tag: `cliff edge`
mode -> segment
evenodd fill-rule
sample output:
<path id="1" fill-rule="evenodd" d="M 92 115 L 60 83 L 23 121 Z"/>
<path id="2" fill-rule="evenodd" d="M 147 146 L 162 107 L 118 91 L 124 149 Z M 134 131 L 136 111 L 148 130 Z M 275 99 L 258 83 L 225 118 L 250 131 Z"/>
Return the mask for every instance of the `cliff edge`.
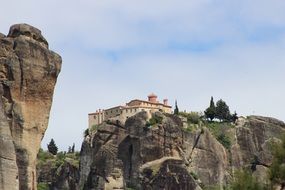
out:
<path id="1" fill-rule="evenodd" d="M 7 36 L 0 33 L 0 189 L 8 189 L 10 190 L 19 189 L 23 190 L 28 189 L 36 189 L 36 160 L 41 141 L 47 128 L 54 89 L 58 75 L 60 71 L 62 61 L 60 56 L 48 49 L 48 43 L 39 30 L 27 24 L 16 24 L 11 27 Z"/>

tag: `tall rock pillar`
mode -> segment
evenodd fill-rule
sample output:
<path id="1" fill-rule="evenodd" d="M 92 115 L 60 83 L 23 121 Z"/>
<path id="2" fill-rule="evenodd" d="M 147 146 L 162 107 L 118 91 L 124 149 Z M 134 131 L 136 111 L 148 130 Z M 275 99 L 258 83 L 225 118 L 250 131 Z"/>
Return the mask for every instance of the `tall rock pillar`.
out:
<path id="1" fill-rule="evenodd" d="M 40 30 L 26 24 L 19 24 L 11 26 L 8 36 L 0 34 L 0 189 L 7 189 L 12 190 L 16 189 L 25 190 L 32 190 L 36 189 L 36 158 L 40 147 L 41 141 L 47 128 L 55 84 L 61 68 L 61 57 L 48 49 L 48 43 L 42 35 Z"/>

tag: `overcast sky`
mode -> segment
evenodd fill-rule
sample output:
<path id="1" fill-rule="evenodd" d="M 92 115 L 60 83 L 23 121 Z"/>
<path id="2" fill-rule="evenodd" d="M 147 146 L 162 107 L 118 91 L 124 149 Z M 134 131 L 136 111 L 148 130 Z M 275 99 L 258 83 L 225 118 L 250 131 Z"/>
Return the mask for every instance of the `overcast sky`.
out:
<path id="1" fill-rule="evenodd" d="M 76 150 L 80 149 L 83 138 L 83 132 L 88 126 L 88 113 L 100 108 L 107 108 L 125 103 L 134 98 L 145 99 L 148 94 L 152 92 L 156 93 L 161 100 L 167 97 L 172 105 L 177 98 L 180 110 L 197 111 L 202 111 L 209 105 L 210 97 L 214 96 L 215 101 L 221 98 L 226 101 L 232 111 L 236 110 L 239 115 L 261 115 L 270 116 L 285 120 L 285 90 L 284 86 L 285 74 L 285 0 L 279 0 L 154 0 L 59 0 L 17 0 L 1 1 L 0 24 L 0 32 L 7 35 L 10 25 L 18 23 L 27 23 L 40 29 L 49 43 L 51 49 L 60 54 L 63 59 L 62 71 L 59 77 L 55 92 L 49 125 L 42 145 L 46 150 L 46 145 L 53 137 L 61 150 L 67 150 L 68 146 L 76 142 Z"/>

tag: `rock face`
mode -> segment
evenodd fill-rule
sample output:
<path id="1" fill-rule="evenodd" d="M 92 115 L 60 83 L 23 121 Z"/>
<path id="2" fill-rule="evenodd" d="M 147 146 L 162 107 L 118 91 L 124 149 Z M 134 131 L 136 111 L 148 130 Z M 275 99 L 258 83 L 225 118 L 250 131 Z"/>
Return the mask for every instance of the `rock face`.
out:
<path id="1" fill-rule="evenodd" d="M 240 118 L 234 127 L 232 126 L 225 129 L 225 134 L 231 134 L 231 145 L 226 148 L 222 145 L 208 128 L 201 126 L 196 130 L 189 132 L 183 129 L 183 124 L 180 118 L 172 115 L 167 115 L 157 112 L 151 117 L 161 118 L 160 122 L 152 126 L 148 127 L 147 123 L 148 117 L 147 113 L 141 112 L 127 120 L 125 125 L 121 126 L 116 123 L 108 122 L 103 124 L 94 132 L 86 136 L 81 149 L 80 176 L 80 180 L 79 187 L 87 190 L 108 189 L 145 189 L 149 190 L 166 189 L 197 190 L 203 187 L 215 186 L 221 189 L 227 184 L 232 177 L 234 170 L 244 167 L 248 167 L 252 169 L 254 175 L 258 177 L 263 183 L 272 159 L 270 147 L 270 142 L 278 139 L 285 130 L 285 124 L 281 121 L 271 118 L 255 116 L 251 116 L 247 118 Z"/>
<path id="2" fill-rule="evenodd" d="M 189 142 L 184 137 L 184 132 L 181 127 L 182 123 L 179 118 L 171 116 L 166 116 L 158 112 L 154 116 L 162 119 L 162 123 L 152 127 L 147 127 L 146 123 L 149 118 L 145 112 L 141 112 L 127 120 L 125 126 L 121 126 L 110 123 L 101 125 L 95 134 L 85 138 L 81 151 L 80 174 L 80 186 L 86 189 L 124 189 L 128 188 L 141 189 L 199 189 L 200 187 L 193 178 L 185 165 L 185 158 L 181 155 L 184 150 L 190 152 L 191 146 L 194 142 L 189 137 Z M 189 148 L 183 147 L 189 144 Z"/>
<path id="3" fill-rule="evenodd" d="M 49 161 L 43 164 L 39 167 L 37 167 L 38 182 L 41 183 L 47 184 L 49 189 L 54 190 L 67 190 L 65 189 L 71 190 L 75 190 L 79 189 L 78 185 L 79 179 L 79 175 L 78 168 L 79 167 L 74 164 L 74 160 L 66 158 L 63 162 L 59 167 L 58 167 L 53 166 L 55 165 L 54 160 Z"/>
<path id="4" fill-rule="evenodd" d="M 0 189 L 19 189 L 23 190 L 28 189 L 36 189 L 36 159 L 40 144 L 47 127 L 54 89 L 57 78 L 61 68 L 61 57 L 48 49 L 48 43 L 42 35 L 40 30 L 26 24 L 18 24 L 11 27 L 8 36 L 0 34 Z"/>

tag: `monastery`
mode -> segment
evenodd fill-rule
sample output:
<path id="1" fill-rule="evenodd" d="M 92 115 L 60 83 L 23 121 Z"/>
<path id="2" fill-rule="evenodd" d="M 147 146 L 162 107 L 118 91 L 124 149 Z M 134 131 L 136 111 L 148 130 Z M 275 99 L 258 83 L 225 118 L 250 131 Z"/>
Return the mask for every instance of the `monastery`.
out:
<path id="1" fill-rule="evenodd" d="M 103 110 L 100 109 L 93 113 L 88 114 L 89 124 L 89 128 L 90 128 L 94 125 L 98 125 L 109 119 L 117 119 L 117 120 L 125 122 L 128 118 L 142 111 L 145 111 L 150 114 L 155 112 L 157 111 L 161 111 L 167 113 L 172 113 L 172 108 L 168 103 L 168 99 L 164 99 L 162 104 L 159 102 L 156 95 L 152 93 L 148 96 L 148 100 L 142 100 L 136 99 L 132 100 L 124 106 L 118 106 Z"/>

